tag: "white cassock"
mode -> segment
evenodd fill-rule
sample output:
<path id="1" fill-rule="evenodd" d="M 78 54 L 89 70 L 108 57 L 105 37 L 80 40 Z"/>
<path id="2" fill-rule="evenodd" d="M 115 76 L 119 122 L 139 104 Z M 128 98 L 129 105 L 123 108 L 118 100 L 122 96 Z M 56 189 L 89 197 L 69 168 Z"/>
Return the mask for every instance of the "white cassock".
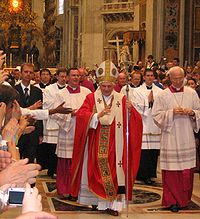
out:
<path id="1" fill-rule="evenodd" d="M 165 89 L 159 94 L 155 100 L 152 111 L 152 115 L 155 122 L 160 127 L 162 131 L 161 138 L 160 161 L 160 166 L 162 170 L 181 170 L 193 168 L 196 166 L 196 147 L 194 135 L 193 131 L 198 132 L 200 123 L 200 101 L 196 91 L 188 87 L 184 87 L 184 92 L 180 92 L 172 93 L 169 88 Z M 196 120 L 186 115 L 173 115 L 173 109 L 177 107 L 190 108 L 195 112 Z"/>
<path id="2" fill-rule="evenodd" d="M 129 97 L 130 100 L 139 113 L 141 114 L 143 123 L 143 134 L 142 145 L 142 149 L 160 149 L 160 137 L 161 131 L 159 127 L 154 123 L 152 116 L 152 108 L 149 107 L 148 97 L 151 91 L 153 91 L 153 96 L 155 100 L 157 96 L 162 90 L 159 87 L 154 84 L 152 84 L 152 89 L 147 89 L 145 83 L 143 83 L 140 87 L 131 89 L 131 91 Z"/>

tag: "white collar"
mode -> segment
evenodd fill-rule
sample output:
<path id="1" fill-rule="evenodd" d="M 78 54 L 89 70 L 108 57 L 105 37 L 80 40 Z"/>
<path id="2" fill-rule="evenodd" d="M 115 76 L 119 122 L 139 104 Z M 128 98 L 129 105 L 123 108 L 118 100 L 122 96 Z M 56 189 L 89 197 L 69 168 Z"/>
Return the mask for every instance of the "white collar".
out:
<path id="1" fill-rule="evenodd" d="M 104 100 L 105 100 L 106 103 L 110 101 L 111 101 L 111 100 L 113 96 L 113 92 L 108 96 L 106 96 L 102 95 Z"/>
<path id="2" fill-rule="evenodd" d="M 29 93 L 30 91 L 30 83 L 27 87 L 25 86 L 24 85 L 21 81 L 21 86 L 24 93 L 24 89 L 27 88 L 28 88 Z"/>

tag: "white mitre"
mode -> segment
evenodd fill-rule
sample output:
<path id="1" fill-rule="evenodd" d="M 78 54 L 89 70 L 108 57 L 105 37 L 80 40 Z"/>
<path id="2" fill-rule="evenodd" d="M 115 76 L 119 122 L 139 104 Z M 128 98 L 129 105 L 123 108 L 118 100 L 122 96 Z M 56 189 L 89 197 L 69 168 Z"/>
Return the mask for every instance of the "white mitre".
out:
<path id="1" fill-rule="evenodd" d="M 99 83 L 106 81 L 113 82 L 115 83 L 118 76 L 118 72 L 116 66 L 109 60 L 107 60 L 101 63 L 96 71 L 96 75 L 98 79 Z"/>

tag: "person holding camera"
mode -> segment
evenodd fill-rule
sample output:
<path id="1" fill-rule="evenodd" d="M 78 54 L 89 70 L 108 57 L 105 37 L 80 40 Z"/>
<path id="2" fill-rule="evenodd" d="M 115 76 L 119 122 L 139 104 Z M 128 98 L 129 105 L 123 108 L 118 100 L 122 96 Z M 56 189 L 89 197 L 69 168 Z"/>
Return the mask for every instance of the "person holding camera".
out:
<path id="1" fill-rule="evenodd" d="M 22 204 L 22 214 L 17 217 L 16 219 L 38 219 L 42 218 L 49 219 L 56 219 L 57 217 L 49 213 L 42 211 L 41 195 L 39 193 L 37 188 L 35 187 L 32 189 L 28 183 L 27 183 L 25 188 L 15 188 L 15 184 L 7 184 L 1 187 L 0 188 L 0 213 L 5 210 L 11 205 L 15 205 L 17 202 L 17 205 L 21 206 Z"/>

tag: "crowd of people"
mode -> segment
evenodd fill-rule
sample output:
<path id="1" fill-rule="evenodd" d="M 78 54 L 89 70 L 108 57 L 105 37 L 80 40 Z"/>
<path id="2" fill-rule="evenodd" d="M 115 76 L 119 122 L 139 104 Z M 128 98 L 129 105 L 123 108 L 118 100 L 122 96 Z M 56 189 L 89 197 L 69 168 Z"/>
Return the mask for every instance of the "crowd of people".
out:
<path id="1" fill-rule="evenodd" d="M 163 195 L 162 205 L 173 212 L 177 212 L 188 205 L 192 194 L 194 170 L 197 165 L 196 153 L 198 149 L 199 135 L 199 116 L 200 104 L 199 100 L 200 88 L 200 62 L 196 63 L 195 67 L 188 66 L 184 68 L 179 67 L 179 58 L 167 62 L 164 57 L 159 64 L 149 55 L 145 64 L 140 61 L 127 72 L 123 69 L 116 68 L 114 64 L 108 60 L 100 64 L 96 70 L 89 71 L 84 68 L 58 68 L 55 75 L 51 75 L 50 69 L 44 68 L 34 73 L 34 66 L 29 63 L 22 64 L 20 69 L 16 69 L 12 72 L 0 71 L 0 123 L 1 127 L 0 152 L 0 183 L 3 194 L 10 187 L 21 187 L 26 184 L 25 198 L 30 198 L 38 210 L 32 210 L 24 205 L 22 215 L 18 218 L 30 218 L 25 214 L 34 214 L 31 211 L 46 215 L 46 218 L 56 218 L 53 215 L 43 212 L 41 208 L 41 199 L 36 188 L 30 197 L 30 184 L 34 185 L 40 169 L 47 169 L 48 176 L 56 179 L 57 194 L 60 198 L 78 202 L 85 205 L 91 205 L 93 209 L 104 210 L 111 215 L 117 216 L 125 205 L 125 201 L 132 200 L 132 188 L 135 180 L 139 180 L 148 185 L 152 185 L 157 175 L 158 158 L 160 154 L 160 167 L 162 171 Z M 0 65 L 2 65 L 4 57 L 1 52 L 0 57 Z"/>

